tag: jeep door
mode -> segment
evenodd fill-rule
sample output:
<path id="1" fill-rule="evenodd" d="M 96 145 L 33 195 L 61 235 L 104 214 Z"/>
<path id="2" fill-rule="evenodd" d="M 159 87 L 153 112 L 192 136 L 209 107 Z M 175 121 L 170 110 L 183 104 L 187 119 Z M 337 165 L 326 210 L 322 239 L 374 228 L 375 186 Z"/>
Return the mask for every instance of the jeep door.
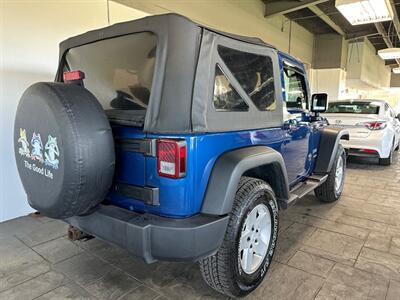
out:
<path id="1" fill-rule="evenodd" d="M 286 162 L 288 171 L 288 175 L 290 184 L 295 184 L 303 178 L 308 175 L 311 167 L 312 157 L 312 127 L 305 114 L 309 106 L 309 91 L 305 74 L 302 66 L 288 59 L 281 59 L 282 73 L 282 88 L 284 103 L 284 134 L 288 141 L 283 147 L 282 152 Z"/>

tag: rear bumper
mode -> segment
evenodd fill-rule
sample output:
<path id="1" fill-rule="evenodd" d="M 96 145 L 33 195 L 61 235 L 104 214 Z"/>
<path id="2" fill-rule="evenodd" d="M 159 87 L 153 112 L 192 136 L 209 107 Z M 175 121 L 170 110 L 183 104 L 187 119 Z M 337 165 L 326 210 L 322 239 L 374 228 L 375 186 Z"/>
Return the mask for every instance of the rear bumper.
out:
<path id="1" fill-rule="evenodd" d="M 380 156 L 378 152 L 364 152 L 362 148 L 345 148 L 347 156 L 353 156 L 369 158 L 379 158 Z M 370 149 L 373 150 L 375 149 Z"/>
<path id="2" fill-rule="evenodd" d="M 388 157 L 390 153 L 390 144 L 386 145 L 384 138 L 380 133 L 371 133 L 369 137 L 363 138 L 357 138 L 350 135 L 350 139 L 347 141 L 342 139 L 341 143 L 347 151 L 349 155 L 355 156 L 370 157 Z M 371 153 L 360 151 L 364 149 L 367 149 L 376 151 L 376 153 Z"/>
<path id="3" fill-rule="evenodd" d="M 117 245 L 127 250 L 135 255 L 143 258 L 148 264 L 158 260 L 179 261 L 194 261 L 214 253 L 220 246 L 223 240 L 228 222 L 228 216 L 218 217 L 203 215 L 198 215 L 184 219 L 177 219 L 167 218 L 149 214 L 140 214 L 133 212 L 111 205 L 107 206 L 101 205 L 99 209 L 90 215 L 72 217 L 65 220 L 69 224 L 81 230 L 98 238 Z"/>

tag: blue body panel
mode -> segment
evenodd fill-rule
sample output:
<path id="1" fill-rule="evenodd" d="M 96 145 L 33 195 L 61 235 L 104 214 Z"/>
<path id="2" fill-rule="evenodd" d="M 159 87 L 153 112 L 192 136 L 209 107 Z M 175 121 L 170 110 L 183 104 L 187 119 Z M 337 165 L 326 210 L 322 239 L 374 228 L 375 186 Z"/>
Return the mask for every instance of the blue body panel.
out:
<path id="1" fill-rule="evenodd" d="M 257 145 L 263 145 L 273 148 L 282 154 L 286 166 L 289 182 L 291 187 L 306 179 L 312 172 L 319 142 L 320 134 L 317 128 L 309 122 L 310 117 L 306 112 L 293 116 L 298 119 L 298 127 L 289 131 L 282 127 L 230 132 L 195 134 L 167 135 L 144 133 L 138 128 L 126 126 L 119 126 L 113 127 L 114 134 L 121 138 L 169 138 L 185 140 L 187 145 L 187 169 L 185 177 L 178 179 L 171 179 L 157 175 L 157 162 L 155 157 L 145 156 L 141 153 L 124 152 L 120 150 L 116 151 L 117 159 L 115 181 L 141 186 L 159 187 L 159 193 L 160 206 L 147 205 L 140 201 L 122 196 L 112 191 L 108 197 L 113 204 L 131 210 L 152 213 L 164 216 L 179 218 L 191 216 L 200 212 L 204 196 L 210 175 L 216 160 L 224 153 L 235 149 Z M 289 62 L 304 71 L 304 67 L 302 63 L 283 53 L 279 53 L 279 61 L 281 69 L 281 79 L 283 84 L 283 61 Z M 283 97 L 285 92 L 283 88 Z"/>
<path id="2" fill-rule="evenodd" d="M 299 156 L 308 156 L 308 150 L 302 151 L 303 140 L 307 139 L 307 146 L 313 139 L 309 139 L 309 133 L 305 136 L 288 135 L 282 128 L 270 128 L 247 131 L 193 135 L 162 135 L 163 138 L 185 139 L 187 144 L 187 175 L 180 179 L 173 179 L 157 176 L 156 157 L 146 157 L 142 154 L 136 153 L 122 156 L 124 163 L 117 161 L 116 181 L 139 185 L 143 184 L 152 187 L 159 187 L 160 193 L 160 206 L 154 206 L 146 205 L 141 201 L 126 198 L 116 193 L 109 194 L 113 204 L 132 210 L 153 213 L 165 216 L 178 217 L 185 217 L 193 215 L 200 211 L 204 195 L 212 169 L 217 158 L 225 152 L 240 148 L 256 145 L 263 145 L 273 148 L 282 154 L 286 165 L 290 184 L 292 186 L 303 180 L 310 172 L 312 161 L 307 160 L 305 165 L 299 165 Z M 132 137 L 136 130 L 129 127 L 119 127 L 118 131 L 121 137 Z M 149 135 L 148 138 L 160 138 L 160 135 Z M 300 167 L 302 174 L 297 173 Z M 142 156 L 143 163 L 138 156 Z M 143 165 L 145 172 L 141 169 Z"/>

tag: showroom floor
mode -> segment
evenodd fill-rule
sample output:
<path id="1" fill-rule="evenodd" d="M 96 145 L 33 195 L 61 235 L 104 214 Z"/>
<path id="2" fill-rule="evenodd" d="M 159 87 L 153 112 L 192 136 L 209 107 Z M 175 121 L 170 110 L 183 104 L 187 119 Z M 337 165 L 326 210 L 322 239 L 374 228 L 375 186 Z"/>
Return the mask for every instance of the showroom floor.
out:
<path id="1" fill-rule="evenodd" d="M 337 204 L 321 204 L 311 195 L 295 206 L 282 213 L 280 227 L 281 231 L 274 263 L 261 287 L 248 298 L 255 299 L 400 299 L 400 157 L 396 157 L 396 164 L 390 168 L 353 160 L 349 163 L 344 195 Z M 196 264 L 186 263 L 159 263 L 147 265 L 122 250 L 95 239 L 85 242 L 72 242 L 65 238 L 67 226 L 60 222 L 41 217 L 27 216 L 0 224 L 0 299 L 116 299 L 223 299 L 204 284 Z"/>

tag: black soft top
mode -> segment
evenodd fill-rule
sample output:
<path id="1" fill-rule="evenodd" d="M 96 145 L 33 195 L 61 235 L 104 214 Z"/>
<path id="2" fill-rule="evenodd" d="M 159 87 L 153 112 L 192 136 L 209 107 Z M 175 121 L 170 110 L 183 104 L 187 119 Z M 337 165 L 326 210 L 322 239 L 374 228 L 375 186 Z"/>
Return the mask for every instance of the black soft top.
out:
<path id="1" fill-rule="evenodd" d="M 170 26 L 173 19 L 180 19 L 179 25 L 187 27 L 189 32 L 195 26 L 204 29 L 241 41 L 253 44 L 274 48 L 275 47 L 265 42 L 261 39 L 257 37 L 251 37 L 233 34 L 221 31 L 205 26 L 193 21 L 186 17 L 175 13 L 169 13 L 167 14 L 148 16 L 143 18 L 125 22 L 117 23 L 107 27 L 90 31 L 67 39 L 60 43 L 60 54 L 62 55 L 66 50 L 89 43 L 104 39 L 137 32 L 139 28 L 146 24 L 158 24 L 164 28 Z M 191 34 L 197 34 L 194 30 Z"/>
<path id="2" fill-rule="evenodd" d="M 279 68 L 276 49 L 258 38 L 241 36 L 223 32 L 198 24 L 181 15 L 175 14 L 163 14 L 116 24 L 72 37 L 60 43 L 60 62 L 56 80 L 61 82 L 65 56 L 69 49 L 103 40 L 141 32 L 153 32 L 157 37 L 156 61 L 149 103 L 144 120 L 139 118 L 145 132 L 162 133 L 213 132 L 232 130 L 243 130 L 253 128 L 263 128 L 267 125 L 276 126 L 281 123 L 281 86 L 277 79 L 275 85 L 278 108 L 275 112 L 260 112 L 254 107 L 246 114 L 229 113 L 217 114 L 211 103 L 214 80 L 215 63 L 218 59 L 213 48 L 216 43 L 224 42 L 228 45 L 237 46 L 245 51 L 249 48 L 257 48 L 259 52 L 273 57 L 275 78 L 279 78 Z M 121 117 L 120 124 L 138 126 L 138 114 L 130 111 L 125 111 L 114 118 Z M 218 60 L 219 65 L 224 63 Z M 240 122 L 237 121 L 240 116 Z"/>

